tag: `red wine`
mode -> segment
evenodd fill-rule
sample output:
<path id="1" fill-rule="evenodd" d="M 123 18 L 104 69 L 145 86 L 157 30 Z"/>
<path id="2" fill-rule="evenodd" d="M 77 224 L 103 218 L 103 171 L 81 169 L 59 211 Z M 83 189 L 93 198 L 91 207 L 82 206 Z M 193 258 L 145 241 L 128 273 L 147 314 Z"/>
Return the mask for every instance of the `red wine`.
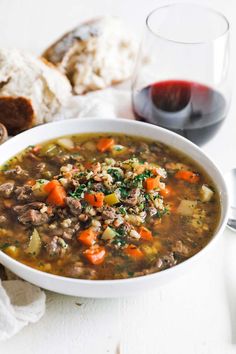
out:
<path id="1" fill-rule="evenodd" d="M 133 109 L 137 119 L 151 123 L 171 130 L 187 138 L 197 144 L 202 145 L 214 136 L 223 122 L 226 114 L 226 100 L 220 92 L 216 91 L 209 87 L 198 83 L 178 80 L 172 80 L 155 83 L 146 87 L 137 93 L 133 95 Z"/>

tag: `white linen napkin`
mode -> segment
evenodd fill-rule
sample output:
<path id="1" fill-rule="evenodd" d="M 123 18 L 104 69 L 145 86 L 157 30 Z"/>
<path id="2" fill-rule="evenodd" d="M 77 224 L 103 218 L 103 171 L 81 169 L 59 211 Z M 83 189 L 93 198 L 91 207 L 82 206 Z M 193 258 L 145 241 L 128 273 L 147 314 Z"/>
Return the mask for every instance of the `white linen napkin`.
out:
<path id="1" fill-rule="evenodd" d="M 29 283 L 22 280 L 13 280 L 1 281 L 0 279 L 0 340 L 6 339 L 12 336 L 21 330 L 25 326 L 29 323 L 33 323 L 38 321 L 43 315 L 45 311 L 45 301 L 46 297 L 44 292 L 37 287 Z"/>
<path id="2" fill-rule="evenodd" d="M 46 297 L 44 292 L 39 288 L 14 276 L 6 269 L 6 275 L 8 280 L 0 281 L 0 341 L 11 337 L 18 332 L 25 326 L 31 323 L 37 322 L 43 315 L 45 311 L 45 303 Z M 133 118 L 131 106 L 130 91 L 116 87 L 90 93 L 83 96 L 74 96 L 68 106 L 60 114 L 53 118 L 53 120 L 59 120 L 71 118 L 84 118 L 89 117 L 112 118 L 118 117 Z"/>
<path id="3" fill-rule="evenodd" d="M 94 91 L 82 96 L 73 96 L 69 103 L 67 107 L 64 108 L 62 112 L 61 112 L 52 119 L 55 120 L 60 120 L 79 117 L 80 118 L 94 117 L 105 118 L 114 118 L 118 117 L 129 118 L 133 118 L 132 108 L 131 103 L 131 91 L 123 88 L 123 84 L 115 87 L 110 88 L 99 91 Z"/>

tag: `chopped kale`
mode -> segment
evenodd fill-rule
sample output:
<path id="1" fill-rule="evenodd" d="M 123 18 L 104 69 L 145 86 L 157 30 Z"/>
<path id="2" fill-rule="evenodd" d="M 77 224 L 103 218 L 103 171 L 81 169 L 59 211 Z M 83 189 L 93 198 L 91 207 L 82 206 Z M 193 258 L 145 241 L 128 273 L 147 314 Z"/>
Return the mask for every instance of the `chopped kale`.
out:
<path id="1" fill-rule="evenodd" d="M 126 215 L 127 213 L 125 208 L 121 206 L 120 208 L 119 206 L 119 211 L 122 215 Z"/>
<path id="2" fill-rule="evenodd" d="M 137 175 L 134 179 L 134 180 L 138 181 L 142 181 L 147 178 L 152 176 L 152 172 L 149 170 L 144 171 L 142 174 Z"/>
<path id="3" fill-rule="evenodd" d="M 125 228 L 121 225 L 120 227 L 116 229 L 116 233 L 119 235 L 117 236 L 124 237 L 126 234 Z"/>
<path id="4" fill-rule="evenodd" d="M 144 196 L 145 200 L 148 201 L 151 199 L 149 194 L 147 193 L 145 193 Z"/>
<path id="5" fill-rule="evenodd" d="M 116 245 L 120 247 L 124 246 L 126 244 L 126 240 L 119 237 L 116 237 L 112 242 L 112 244 Z"/>
<path id="6" fill-rule="evenodd" d="M 113 178 L 116 183 L 116 181 L 120 181 L 122 180 L 122 176 L 120 172 L 116 169 L 108 169 L 107 171 Z"/>
<path id="7" fill-rule="evenodd" d="M 156 217 L 161 218 L 162 217 L 169 212 L 168 208 L 164 208 L 163 210 L 157 210 Z"/>
<path id="8" fill-rule="evenodd" d="M 87 188 L 86 184 L 82 184 L 76 188 L 74 192 L 70 192 L 69 195 L 74 198 L 76 199 L 80 199 L 82 194 Z"/>
<path id="9" fill-rule="evenodd" d="M 116 232 L 116 236 L 114 240 L 113 239 L 112 244 L 114 244 L 120 247 L 124 246 L 126 243 L 126 232 L 123 226 L 121 226 L 115 230 Z"/>
<path id="10" fill-rule="evenodd" d="M 119 189 L 122 200 L 123 199 L 127 198 L 129 196 L 129 192 L 128 189 L 123 186 L 122 185 Z"/>
<path id="11" fill-rule="evenodd" d="M 153 198 L 154 200 L 159 199 L 161 199 L 162 198 L 160 194 L 157 194 L 153 196 Z"/>

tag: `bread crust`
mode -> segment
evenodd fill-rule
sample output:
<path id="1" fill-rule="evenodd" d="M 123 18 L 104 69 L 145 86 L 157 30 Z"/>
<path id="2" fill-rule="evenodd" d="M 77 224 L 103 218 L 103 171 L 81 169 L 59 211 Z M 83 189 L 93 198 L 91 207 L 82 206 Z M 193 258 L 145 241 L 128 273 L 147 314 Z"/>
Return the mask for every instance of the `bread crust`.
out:
<path id="1" fill-rule="evenodd" d="M 27 129 L 33 126 L 35 118 L 34 111 L 32 107 L 31 100 L 24 97 L 0 97 L 0 122 L 6 126 L 9 135 L 15 135 L 22 131 Z"/>
<path id="2" fill-rule="evenodd" d="M 65 34 L 49 47 L 42 53 L 42 58 L 46 59 L 46 61 L 51 63 L 55 65 L 55 66 L 60 65 L 64 57 L 67 52 L 73 45 L 76 41 L 73 31 L 70 31 Z M 62 44 L 60 50 L 57 51 L 57 47 L 61 44 Z"/>
<path id="3" fill-rule="evenodd" d="M 84 22 L 77 26 L 77 27 L 70 30 L 60 37 L 50 46 L 42 53 L 42 57 L 46 59 L 48 62 L 52 63 L 56 66 L 59 66 L 63 64 L 63 60 L 64 58 L 71 49 L 76 43 L 78 40 L 82 40 L 76 34 L 78 28 L 85 25 L 89 25 L 94 23 L 99 20 L 99 18 L 95 18 Z"/>

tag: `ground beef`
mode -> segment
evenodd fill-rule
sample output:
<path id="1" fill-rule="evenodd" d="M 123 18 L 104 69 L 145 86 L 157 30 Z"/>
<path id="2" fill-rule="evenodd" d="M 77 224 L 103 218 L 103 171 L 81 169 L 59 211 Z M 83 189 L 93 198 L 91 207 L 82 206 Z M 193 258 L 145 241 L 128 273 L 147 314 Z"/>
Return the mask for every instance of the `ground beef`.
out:
<path id="1" fill-rule="evenodd" d="M 174 266 L 177 262 L 177 261 L 174 256 L 174 254 L 175 253 L 171 252 L 170 253 L 160 257 L 157 261 L 157 268 L 160 269 L 165 269 Z"/>
<path id="2" fill-rule="evenodd" d="M 102 210 L 101 217 L 102 215 L 102 219 L 107 220 L 107 219 L 112 220 L 116 219 L 117 216 L 116 211 L 115 209 L 109 206 L 107 206 Z"/>
<path id="3" fill-rule="evenodd" d="M 31 198 L 32 194 L 32 190 L 30 186 L 26 185 L 25 185 L 21 187 L 20 186 L 16 187 L 15 191 L 16 197 L 17 200 L 22 201 L 29 201 Z"/>
<path id="4" fill-rule="evenodd" d="M 105 186 L 101 183 L 94 183 L 93 188 L 94 191 L 96 192 L 103 191 L 104 187 Z"/>
<path id="5" fill-rule="evenodd" d="M 41 225 L 48 222 L 49 221 L 49 217 L 48 214 L 44 213 L 41 213 L 40 211 L 33 209 L 29 209 L 26 211 L 18 217 L 18 221 L 23 224 L 25 225 L 29 224 L 30 225 L 36 226 Z"/>
<path id="6" fill-rule="evenodd" d="M 70 212 L 74 215 L 76 216 L 80 214 L 82 209 L 82 207 L 80 201 L 77 199 L 72 198 L 74 197 L 67 197 L 66 199 L 66 203 L 69 208 Z"/>
<path id="7" fill-rule="evenodd" d="M 68 246 L 66 242 L 60 237 L 56 236 L 55 236 L 46 244 L 45 248 L 47 252 L 50 257 L 63 257 L 67 250 Z"/>
<path id="8" fill-rule="evenodd" d="M 5 175 L 14 177 L 19 176 L 24 177 L 28 177 L 28 172 L 24 170 L 18 165 L 16 165 L 15 168 L 8 170 L 4 172 Z"/>
<path id="9" fill-rule="evenodd" d="M 13 182 L 9 182 L 5 183 L 1 185 L 0 186 L 0 196 L 6 198 L 10 197 L 10 196 L 12 193 L 13 192 L 15 183 Z"/>
<path id="10" fill-rule="evenodd" d="M 69 211 L 65 208 L 63 208 L 53 207 L 53 213 L 58 216 L 58 218 L 62 219 L 63 220 L 69 217 L 68 216 Z"/>
<path id="11" fill-rule="evenodd" d="M 33 203 L 29 203 L 24 205 L 17 205 L 13 207 L 14 212 L 15 212 L 19 215 L 30 209 L 34 209 L 39 210 L 43 208 L 43 207 L 47 205 L 46 204 L 42 202 L 31 202 Z"/>
<path id="12" fill-rule="evenodd" d="M 138 188 L 134 188 L 136 189 L 132 189 L 128 198 L 123 201 L 126 203 L 126 204 L 134 206 L 138 204 L 138 199 L 140 195 L 140 189 Z"/>
<path id="13" fill-rule="evenodd" d="M 59 166 L 57 165 L 61 166 L 66 163 L 69 162 L 70 158 L 71 160 L 70 155 L 63 155 L 61 156 L 54 156 L 52 160 L 51 159 L 51 163 L 54 163 L 52 164 Z"/>
<path id="14" fill-rule="evenodd" d="M 33 202 L 23 205 L 18 205 L 13 207 L 13 211 L 18 215 L 18 221 L 25 225 L 30 224 L 35 225 L 33 226 L 41 225 L 49 221 L 49 216 L 47 213 L 47 209 L 43 214 L 40 210 L 45 207 L 46 207 L 46 204 L 42 202 Z"/>

